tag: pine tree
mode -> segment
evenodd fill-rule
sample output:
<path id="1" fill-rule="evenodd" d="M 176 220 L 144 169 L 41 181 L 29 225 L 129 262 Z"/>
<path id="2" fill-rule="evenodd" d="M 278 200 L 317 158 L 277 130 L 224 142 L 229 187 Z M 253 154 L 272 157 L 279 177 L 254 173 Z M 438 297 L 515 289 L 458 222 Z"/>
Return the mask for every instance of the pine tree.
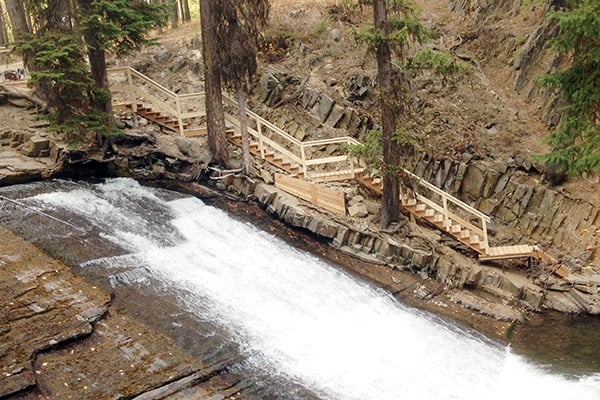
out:
<path id="1" fill-rule="evenodd" d="M 110 103 L 110 95 L 106 73 L 105 51 L 110 49 L 120 54 L 136 49 L 150 42 L 146 37 L 148 31 L 166 20 L 165 5 L 153 5 L 137 0 L 70 0 L 32 1 L 27 2 L 28 10 L 33 16 L 34 34 L 22 34 L 16 45 L 31 70 L 32 81 L 37 84 L 38 91 L 53 111 L 48 117 L 58 130 L 68 132 L 71 139 L 78 139 L 85 131 L 108 132 L 113 130 Z"/>
<path id="2" fill-rule="evenodd" d="M 165 23 L 167 19 L 169 5 L 164 3 L 148 3 L 143 1 L 129 0 L 79 0 L 81 19 L 81 28 L 86 42 L 92 75 L 97 86 L 96 90 L 95 105 L 98 110 L 111 113 L 109 92 L 106 69 L 105 51 L 111 50 L 120 55 L 139 49 L 152 42 L 146 35 L 149 31 Z"/>
<path id="3" fill-rule="evenodd" d="M 574 175 L 600 172 L 600 0 L 580 0 L 570 2 L 572 9 L 549 13 L 549 18 L 558 24 L 558 34 L 551 44 L 559 53 L 568 57 L 570 66 L 563 70 L 544 75 L 539 80 L 544 84 L 559 89 L 566 104 L 562 118 L 557 128 L 546 138 L 546 142 L 553 146 L 553 151 L 541 157 L 547 164 L 547 169 Z"/>

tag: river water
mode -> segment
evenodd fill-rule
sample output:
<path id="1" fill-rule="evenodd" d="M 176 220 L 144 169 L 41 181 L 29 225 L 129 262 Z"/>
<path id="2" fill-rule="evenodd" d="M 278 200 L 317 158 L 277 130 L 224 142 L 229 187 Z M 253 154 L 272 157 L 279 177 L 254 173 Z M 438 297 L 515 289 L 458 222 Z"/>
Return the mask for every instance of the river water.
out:
<path id="1" fill-rule="evenodd" d="M 600 400 L 600 373 L 575 374 L 557 371 L 515 354 L 510 348 L 491 341 L 474 332 L 432 315 L 404 306 L 384 291 L 347 274 L 310 254 L 291 247 L 281 240 L 196 199 L 141 186 L 130 179 L 116 179 L 95 185 L 59 182 L 49 187 L 30 186 L 23 204 L 54 215 L 85 232 L 93 231 L 120 250 L 114 255 L 82 260 L 81 269 L 103 269 L 114 285 L 151 285 L 156 290 L 175 295 L 179 307 L 199 321 L 210 321 L 240 348 L 246 359 L 243 367 L 260 375 L 286 380 L 323 399 L 436 399 L 522 399 L 526 398 Z M 77 235 L 72 226 L 64 225 L 54 234 L 68 236 Z M 48 218 L 48 224 L 62 224 Z"/>

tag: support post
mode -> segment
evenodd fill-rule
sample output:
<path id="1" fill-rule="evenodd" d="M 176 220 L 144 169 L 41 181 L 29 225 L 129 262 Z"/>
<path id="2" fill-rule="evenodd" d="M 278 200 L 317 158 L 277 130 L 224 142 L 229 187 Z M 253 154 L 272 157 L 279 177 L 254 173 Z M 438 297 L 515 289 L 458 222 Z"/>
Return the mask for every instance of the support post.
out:
<path id="1" fill-rule="evenodd" d="M 183 120 L 181 116 L 181 108 L 179 96 L 175 97 L 177 116 L 178 128 L 179 134 L 180 136 L 184 136 L 184 131 Z"/>
<path id="2" fill-rule="evenodd" d="M 263 139 L 262 130 L 262 124 L 260 120 L 256 119 L 256 121 L 258 136 L 259 148 L 261 159 L 265 159 L 265 152 Z"/>
<path id="3" fill-rule="evenodd" d="M 447 197 L 444 195 L 442 195 L 443 206 L 444 218 L 444 226 L 449 232 L 450 226 L 450 221 L 448 215 L 449 214 Z"/>
<path id="4" fill-rule="evenodd" d="M 303 171 L 304 179 L 308 179 L 308 175 L 306 161 L 306 154 L 304 145 L 302 144 L 300 147 L 301 151 L 302 171 Z"/>
<path id="5" fill-rule="evenodd" d="M 134 90 L 132 72 L 131 74 L 132 68 L 127 66 L 126 72 L 126 76 L 128 83 L 128 90 L 127 97 L 131 105 L 133 120 L 134 127 L 137 129 L 139 126 L 139 120 L 137 114 L 137 101 L 135 97 L 135 93 Z"/>
<path id="6" fill-rule="evenodd" d="M 487 254 L 489 247 L 488 240 L 487 223 L 484 217 L 481 217 L 481 219 L 483 235 L 484 248 L 485 254 Z"/>

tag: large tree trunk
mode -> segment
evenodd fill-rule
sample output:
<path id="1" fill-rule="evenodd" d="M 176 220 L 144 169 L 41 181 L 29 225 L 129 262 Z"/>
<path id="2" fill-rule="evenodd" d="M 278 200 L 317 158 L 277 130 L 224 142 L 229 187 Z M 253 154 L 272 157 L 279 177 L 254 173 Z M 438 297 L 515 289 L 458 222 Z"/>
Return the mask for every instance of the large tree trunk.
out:
<path id="1" fill-rule="evenodd" d="M 84 36 L 88 51 L 88 57 L 90 65 L 90 70 L 97 87 L 104 90 L 110 95 L 108 80 L 105 54 L 104 50 L 93 32 L 86 31 Z M 96 97 L 92 99 L 93 105 L 97 110 L 105 112 L 112 116 L 112 106 L 110 96 L 111 95 L 106 96 Z M 88 14 L 92 6 L 92 0 L 79 0 L 81 6 Z"/>
<path id="2" fill-rule="evenodd" d="M 184 22 L 188 22 L 191 21 L 191 15 L 190 11 L 189 0 L 181 0 L 182 10 L 182 19 Z"/>
<path id="3" fill-rule="evenodd" d="M 215 59 L 218 49 L 215 48 L 217 43 L 216 32 L 213 23 L 212 8 L 217 0 L 200 0 L 201 31 L 202 35 L 204 68 L 205 82 L 206 103 L 208 138 L 209 147 L 212 153 L 213 162 L 223 167 L 227 166 L 228 159 L 227 142 L 225 134 L 224 112 L 222 104 L 221 83 L 220 71 Z"/>
<path id="4" fill-rule="evenodd" d="M 237 80 L 236 85 L 237 99 L 238 103 L 239 115 L 240 128 L 242 144 L 242 173 L 249 177 L 250 167 L 250 144 L 248 132 L 248 125 L 246 109 L 247 109 L 246 99 L 241 82 Z"/>
<path id="5" fill-rule="evenodd" d="M 0 46 L 4 46 L 8 44 L 9 41 L 7 27 L 7 21 L 5 21 L 4 12 L 1 1 L 0 4 Z"/>
<path id="6" fill-rule="evenodd" d="M 177 28 L 179 19 L 179 6 L 178 1 L 174 1 L 171 10 L 171 24 L 173 29 Z"/>
<path id="7" fill-rule="evenodd" d="M 383 151 L 384 175 L 383 200 L 380 223 L 381 228 L 387 228 L 390 223 L 398 221 L 400 212 L 399 189 L 399 182 L 395 167 L 399 165 L 400 157 L 399 146 L 392 140 L 392 136 L 396 129 L 396 123 L 393 104 L 392 75 L 391 50 L 389 40 L 383 40 L 376 50 L 380 104 L 382 119 L 382 131 L 381 140 Z M 374 27 L 386 38 L 389 31 L 386 0 L 373 0 L 374 16 Z"/>
<path id="8" fill-rule="evenodd" d="M 14 39 L 16 40 L 20 34 L 31 32 L 27 23 L 27 16 L 25 10 L 24 2 L 20 0 L 5 0 L 5 3 L 7 10 L 11 23 L 13 35 Z"/>

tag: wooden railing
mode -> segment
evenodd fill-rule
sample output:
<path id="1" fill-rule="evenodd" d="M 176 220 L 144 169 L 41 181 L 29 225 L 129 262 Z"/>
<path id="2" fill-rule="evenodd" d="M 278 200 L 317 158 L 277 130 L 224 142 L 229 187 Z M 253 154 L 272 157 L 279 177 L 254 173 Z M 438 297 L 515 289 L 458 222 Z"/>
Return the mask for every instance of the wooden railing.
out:
<path id="1" fill-rule="evenodd" d="M 134 113 L 137 112 L 137 103 L 149 104 L 178 121 L 179 135 L 184 136 L 185 121 L 196 117 L 201 117 L 205 115 L 204 104 L 204 93 L 194 93 L 179 95 L 161 85 L 145 75 L 130 67 L 115 67 L 107 69 L 111 95 L 120 94 L 125 96 L 124 102 L 130 105 Z"/>
<path id="2" fill-rule="evenodd" d="M 418 185 L 424 189 L 436 195 L 440 198 L 440 204 L 414 191 L 405 189 L 401 196 L 414 196 L 415 199 L 443 215 L 445 231 L 450 232 L 451 226 L 453 222 L 457 223 L 477 234 L 482 238 L 482 249 L 487 253 L 489 246 L 487 227 L 487 223 L 491 221 L 490 217 L 471 206 L 445 192 L 441 189 L 409 171 L 404 168 L 403 172 L 412 179 Z M 454 213 L 450 209 L 451 206 L 478 220 L 482 227 L 476 226 L 472 223 L 464 218 Z"/>
<path id="3" fill-rule="evenodd" d="M 356 173 L 362 172 L 363 168 L 355 168 L 353 158 L 345 154 L 329 157 L 313 158 L 311 148 L 330 145 L 355 144 L 361 143 L 350 137 L 343 137 L 303 142 L 283 130 L 252 111 L 246 110 L 249 121 L 248 132 L 251 137 L 255 139 L 259 146 L 260 156 L 264 159 L 267 154 L 267 149 L 271 148 L 301 167 L 305 178 L 311 180 L 323 180 L 332 179 L 339 176 L 354 178 Z M 227 94 L 223 93 L 224 104 L 231 106 L 237 111 L 238 103 Z M 236 116 L 226 113 L 226 121 L 239 128 L 239 120 Z M 328 165 L 336 164 L 337 169 L 326 170 Z M 321 166 L 325 167 L 325 171 L 317 172 L 313 170 Z M 340 165 L 345 165 L 345 169 L 339 169 Z"/>

